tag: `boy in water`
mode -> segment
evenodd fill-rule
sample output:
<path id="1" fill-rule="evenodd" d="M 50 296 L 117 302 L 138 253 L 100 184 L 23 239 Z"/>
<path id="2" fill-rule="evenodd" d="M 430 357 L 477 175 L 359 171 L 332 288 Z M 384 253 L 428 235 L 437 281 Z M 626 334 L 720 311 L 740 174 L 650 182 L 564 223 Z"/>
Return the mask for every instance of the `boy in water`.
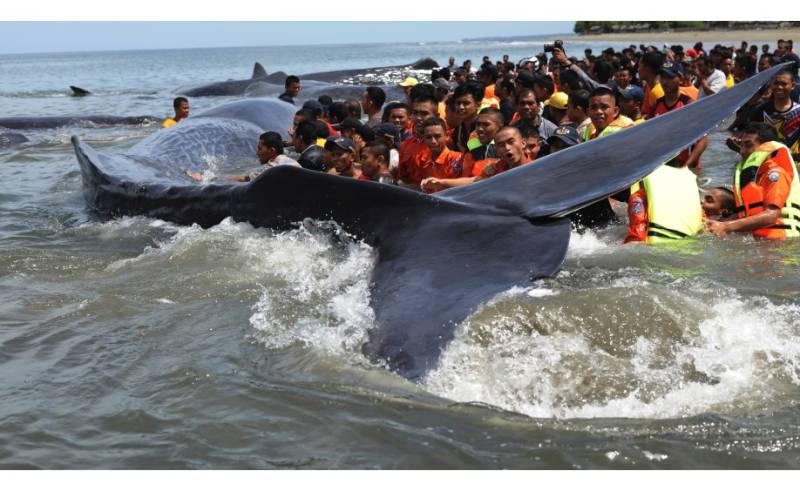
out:
<path id="1" fill-rule="evenodd" d="M 717 187 L 706 191 L 700 203 L 706 218 L 716 220 L 723 220 L 734 213 L 736 208 L 734 195 L 732 191 L 725 187 Z"/>
<path id="2" fill-rule="evenodd" d="M 175 114 L 173 118 L 167 118 L 162 124 L 162 128 L 168 128 L 189 117 L 190 108 L 188 100 L 184 97 L 176 97 L 173 102 L 173 108 Z"/>

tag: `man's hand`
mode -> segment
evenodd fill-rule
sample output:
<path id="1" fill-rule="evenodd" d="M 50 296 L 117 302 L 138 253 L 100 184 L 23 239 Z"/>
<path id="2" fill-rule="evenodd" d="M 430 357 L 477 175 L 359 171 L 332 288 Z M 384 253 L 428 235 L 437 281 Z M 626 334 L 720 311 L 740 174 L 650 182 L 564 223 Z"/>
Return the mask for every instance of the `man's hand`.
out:
<path id="1" fill-rule="evenodd" d="M 439 180 L 439 179 L 431 177 L 426 179 L 422 180 L 420 185 L 422 190 L 426 192 L 434 192 L 439 191 L 445 188 Z"/>
<path id="2" fill-rule="evenodd" d="M 572 63 L 567 57 L 565 53 L 562 49 L 556 47 L 553 50 L 553 58 L 562 66 L 568 67 Z"/>
<path id="3" fill-rule="evenodd" d="M 729 231 L 727 224 L 730 222 L 722 222 L 709 219 L 705 219 L 705 229 L 709 232 L 717 236 L 724 237 Z"/>
<path id="4" fill-rule="evenodd" d="M 185 171 L 186 175 L 192 178 L 193 180 L 197 181 L 201 181 L 205 180 L 203 174 L 196 172 L 190 171 L 186 170 L 188 171 Z"/>

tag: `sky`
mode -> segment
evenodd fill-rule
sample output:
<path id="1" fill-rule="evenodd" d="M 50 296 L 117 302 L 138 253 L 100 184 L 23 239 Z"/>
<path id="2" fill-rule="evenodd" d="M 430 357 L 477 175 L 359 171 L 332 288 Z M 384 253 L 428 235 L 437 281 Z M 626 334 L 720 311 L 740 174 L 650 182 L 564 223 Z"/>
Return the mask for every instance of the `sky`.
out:
<path id="1" fill-rule="evenodd" d="M 175 22 L 169 21 L 119 22 L 100 21 L 86 22 L 52 22 L 32 21 L 28 22 L 0 22 L 0 54 L 23 53 L 185 48 L 365 43 L 456 41 L 466 38 L 497 36 L 523 36 L 572 33 L 573 21 L 527 22 L 385 22 Z"/>

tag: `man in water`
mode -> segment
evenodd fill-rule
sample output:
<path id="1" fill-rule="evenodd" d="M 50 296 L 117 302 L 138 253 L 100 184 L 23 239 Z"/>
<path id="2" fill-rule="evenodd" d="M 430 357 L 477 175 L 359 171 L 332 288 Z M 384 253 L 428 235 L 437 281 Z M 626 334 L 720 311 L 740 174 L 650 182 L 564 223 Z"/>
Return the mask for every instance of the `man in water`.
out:
<path id="1" fill-rule="evenodd" d="M 294 98 L 298 96 L 301 89 L 300 78 L 294 75 L 288 75 L 285 80 L 285 89 L 284 93 L 279 96 L 279 99 L 291 104 L 295 104 Z"/>
<path id="2" fill-rule="evenodd" d="M 325 167 L 322 161 L 323 149 L 316 144 L 317 138 L 317 128 L 313 121 L 303 121 L 296 128 L 292 137 L 292 142 L 295 150 L 298 154 L 297 161 L 301 166 L 307 169 L 321 171 L 325 171 Z"/>
<path id="3" fill-rule="evenodd" d="M 296 161 L 284 155 L 284 148 L 281 136 L 276 132 L 265 132 L 259 136 L 257 147 L 257 157 L 262 167 L 259 171 L 250 173 L 246 175 L 238 175 L 228 176 L 227 179 L 239 182 L 247 182 L 259 176 L 264 170 L 281 165 L 286 165 L 298 167 L 301 166 Z M 203 174 L 186 170 L 186 174 L 197 181 L 202 181 L 204 178 Z"/>
<path id="4" fill-rule="evenodd" d="M 756 123 L 747 127 L 741 136 L 739 153 L 741 157 L 734 170 L 734 189 L 735 201 L 738 218 L 729 221 L 707 220 L 706 227 L 709 232 L 721 236 L 733 232 L 752 233 L 754 237 L 770 239 L 800 238 L 800 183 L 795 165 L 788 148 L 777 140 L 777 135 L 773 127 L 765 123 Z"/>
<path id="5" fill-rule="evenodd" d="M 354 142 L 348 138 L 340 137 L 330 137 L 325 144 L 325 150 L 330 152 L 333 165 L 333 168 L 328 171 L 328 173 L 344 177 L 348 177 L 359 178 L 360 172 L 354 166 L 356 152 L 356 148 Z"/>
<path id="6" fill-rule="evenodd" d="M 720 220 L 734 214 L 736 209 L 734 193 L 729 189 L 725 187 L 717 187 L 706 191 L 701 202 L 701 206 L 707 219 Z"/>
<path id="7" fill-rule="evenodd" d="M 162 124 L 162 128 L 168 128 L 178 123 L 187 118 L 188 118 L 190 110 L 188 99 L 184 97 L 176 97 L 173 102 L 174 114 L 174 118 L 167 118 Z"/>
<path id="8" fill-rule="evenodd" d="M 797 158 L 800 154 L 800 104 L 792 100 L 791 96 L 794 74 L 792 69 L 781 69 L 772 80 L 770 84 L 771 97 L 754 108 L 750 114 L 751 121 L 767 123 L 774 128 L 780 141 L 791 149 L 794 157 Z"/>

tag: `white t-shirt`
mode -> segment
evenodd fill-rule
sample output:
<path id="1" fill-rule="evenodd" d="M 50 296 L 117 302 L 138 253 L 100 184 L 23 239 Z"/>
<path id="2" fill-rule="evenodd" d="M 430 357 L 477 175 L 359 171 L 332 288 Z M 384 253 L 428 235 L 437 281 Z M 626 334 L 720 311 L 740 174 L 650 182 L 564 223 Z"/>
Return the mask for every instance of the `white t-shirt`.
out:
<path id="1" fill-rule="evenodd" d="M 710 87 L 710 89 L 717 93 L 724 89 L 726 81 L 726 77 L 722 71 L 716 68 L 713 73 L 709 76 L 706 79 Z M 699 90 L 698 99 L 705 97 L 713 94 L 706 94 L 701 84 Z"/>

